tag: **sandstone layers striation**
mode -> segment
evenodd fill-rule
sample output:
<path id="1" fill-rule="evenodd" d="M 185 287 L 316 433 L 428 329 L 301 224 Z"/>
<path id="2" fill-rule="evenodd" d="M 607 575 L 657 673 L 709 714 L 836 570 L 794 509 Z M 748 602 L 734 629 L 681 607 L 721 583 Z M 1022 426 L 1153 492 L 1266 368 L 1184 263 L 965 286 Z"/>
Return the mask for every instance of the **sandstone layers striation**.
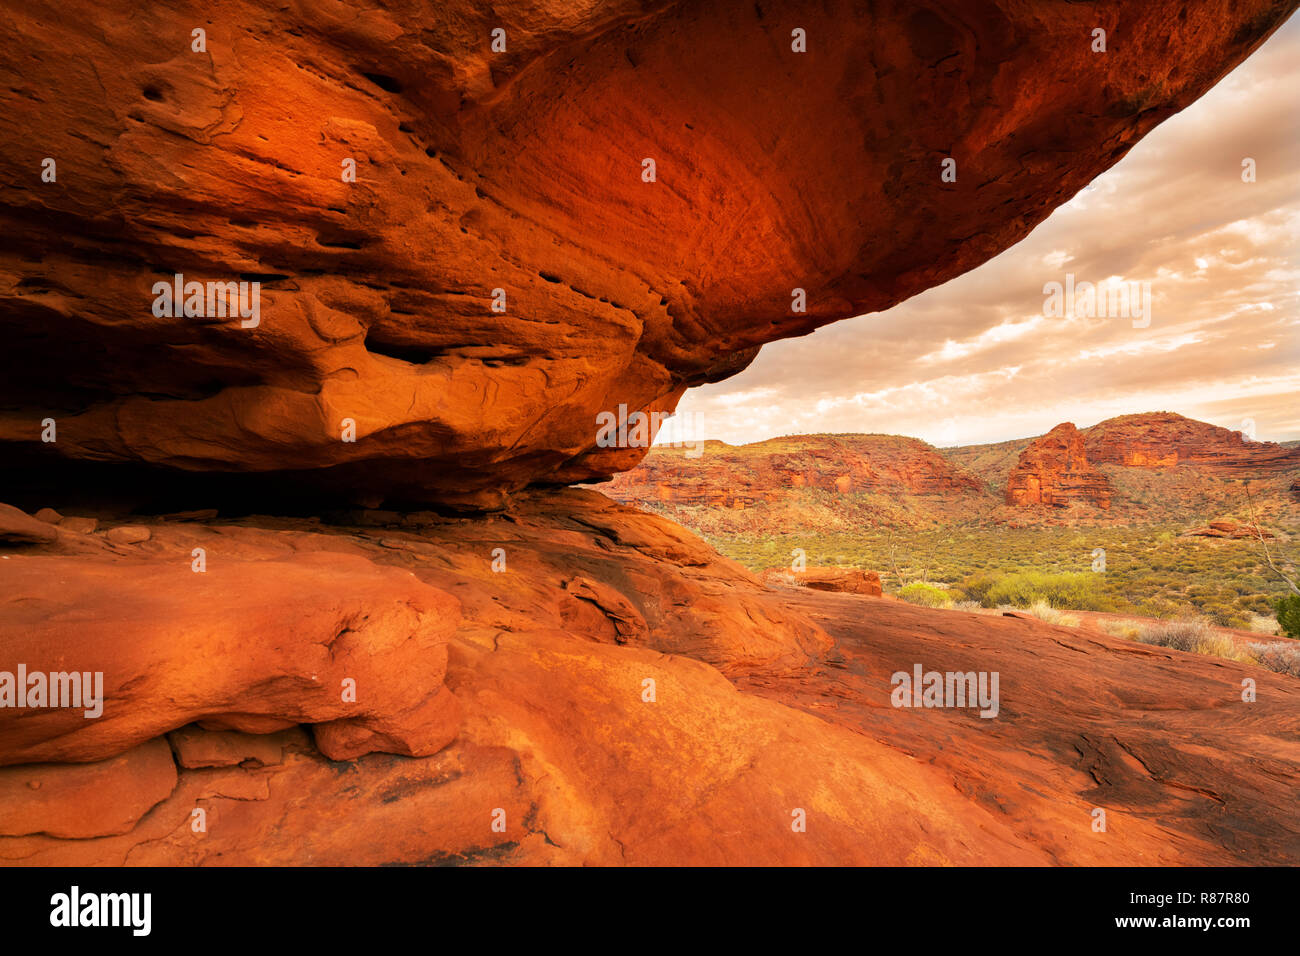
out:
<path id="1" fill-rule="evenodd" d="M 1294 2 L 957 3 L 795 4 L 644 0 L 536 5 L 309 0 L 128 5 L 35 0 L 0 20 L 0 304 L 7 374 L 0 378 L 0 693 L 13 693 L 12 672 L 91 675 L 104 692 L 99 716 L 35 699 L 0 709 L 0 861 L 16 864 L 745 863 L 1295 863 L 1298 689 L 1285 676 L 1032 622 L 925 611 L 866 595 L 769 588 L 672 523 L 563 486 L 631 467 L 645 450 L 596 446 L 600 412 L 671 410 L 685 389 L 741 370 L 763 343 L 901 301 L 1007 249 L 1164 119 L 1208 89 L 1285 19 Z M 883 676 L 917 662 L 1004 673 L 1001 718 L 892 709 Z M 174 279 L 258 283 L 256 320 L 155 309 L 154 287 Z M 331 506 L 315 517 L 276 517 L 271 490 Z M 1091 830 L 1095 806 L 1113 811 L 1107 834 Z M 1092 29 L 1108 30 L 1108 52 L 1092 53 Z M 1244 679 L 1259 681 L 1258 702 L 1240 702 Z M 791 51 L 792 28 L 807 30 L 808 52 Z M 946 157 L 957 160 L 956 183 L 938 178 Z"/>
<path id="2" fill-rule="evenodd" d="M 1300 470 L 1300 449 L 1253 439 L 1242 433 L 1166 412 L 1112 417 L 1084 431 L 1086 452 L 1091 463 L 1163 469 L 1190 464 L 1228 475 L 1256 476 Z"/>
<path id="3" fill-rule="evenodd" d="M 0 723 L 0 863 L 32 865 L 465 864 L 1162 864 L 1293 863 L 1300 858 L 1300 830 L 1291 811 L 1300 774 L 1300 683 L 1267 670 L 1032 621 L 930 610 L 883 598 L 804 587 L 769 589 L 670 522 L 574 490 L 518 496 L 503 515 L 471 519 L 361 511 L 331 523 L 298 519 L 146 518 L 149 540 L 119 545 L 109 535 L 119 522 L 7 549 L 0 566 L 0 650 L 36 670 L 102 667 L 109 693 L 97 721 L 38 709 Z M 889 675 L 918 664 L 941 671 L 998 671 L 1002 690 L 996 721 L 963 709 L 896 709 Z M 342 675 L 356 677 L 355 703 L 340 702 Z M 1257 681 L 1258 700 L 1242 701 L 1242 679 Z M 424 685 L 428 709 L 410 704 L 414 684 Z M 1095 807 L 1107 810 L 1107 832 L 1093 832 Z M 206 552 L 206 572 L 190 571 L 196 547 Z"/>
<path id="4" fill-rule="evenodd" d="M 1113 490 L 1107 477 L 1089 464 L 1083 436 L 1072 423 L 1064 423 L 1052 429 L 1048 434 L 1034 440 L 1024 451 L 1008 477 L 1005 495 L 1006 504 L 1016 506 L 1043 505 L 1065 508 L 1077 503 L 1105 510 L 1110 508 Z"/>
<path id="5" fill-rule="evenodd" d="M 595 415 L 614 408 L 671 409 L 685 389 L 741 370 L 763 343 L 897 303 L 1005 250 L 1252 51 L 1296 6 L 1287 0 L 1073 4 L 1063 2 L 816 4 L 643 0 L 538 5 L 297 0 L 271 8 L 250 0 L 184 1 L 126 17 L 127 4 L 37 1 L 10 9 L 0 26 L 0 177 L 0 297 L 8 373 L 0 384 L 0 429 L 11 487 L 164 484 L 155 471 L 269 474 L 374 504 L 384 497 L 484 508 L 526 484 L 581 481 L 630 467 L 642 450 L 596 447 Z M 155 315 L 153 286 L 179 275 L 196 282 L 260 281 L 260 320 Z M 72 462 L 132 464 L 144 470 L 68 469 Z M 939 179 L 944 158 L 957 161 L 956 182 Z M 792 50 L 792 29 L 806 30 L 807 53 Z M 1106 53 L 1091 50 L 1096 28 L 1107 30 Z M 504 30 L 505 51 L 492 50 L 493 30 Z M 58 441 L 42 441 L 52 418 Z"/>
<path id="6" fill-rule="evenodd" d="M 951 463 L 933 447 L 917 439 L 878 435 L 811 435 L 779 438 L 736 447 L 717 441 L 657 447 L 637 468 L 620 474 L 600 489 L 611 497 L 625 502 L 660 502 L 684 507 L 705 506 L 741 509 L 762 503 L 777 503 L 801 492 L 818 491 L 839 496 L 867 493 L 894 496 L 914 495 L 959 498 L 976 496 L 982 489 L 981 481 Z"/>

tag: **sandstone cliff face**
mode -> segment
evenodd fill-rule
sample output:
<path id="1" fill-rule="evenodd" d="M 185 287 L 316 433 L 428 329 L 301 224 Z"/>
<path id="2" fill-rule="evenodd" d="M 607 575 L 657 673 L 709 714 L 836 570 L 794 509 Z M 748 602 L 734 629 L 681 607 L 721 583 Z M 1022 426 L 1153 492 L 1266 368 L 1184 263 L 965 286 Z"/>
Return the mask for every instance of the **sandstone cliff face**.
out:
<path id="1" fill-rule="evenodd" d="M 1023 452 L 1007 480 L 1005 499 L 1007 505 L 1018 507 L 1040 505 L 1062 508 L 1077 504 L 1108 510 L 1111 504 L 1112 487 L 1106 476 L 1091 466 L 1086 453 L 1084 438 L 1073 423 L 1064 423 L 1055 427 L 1046 435 L 1034 440 Z"/>
<path id="2" fill-rule="evenodd" d="M 1197 464 L 1218 472 L 1257 475 L 1288 472 L 1300 468 L 1300 449 L 1286 447 L 1275 443 L 1249 440 L 1240 432 L 1189 419 L 1173 413 L 1161 412 L 1123 416 L 1107 420 L 1084 431 L 1086 452 L 1091 463 L 1148 468 L 1171 468 L 1183 464 Z"/>
<path id="3" fill-rule="evenodd" d="M 1172 414 L 1160 412 L 1121 416 L 1078 431 L 1083 447 L 1073 438 L 1044 455 L 1044 437 L 937 450 L 915 439 L 881 435 L 790 436 L 740 447 L 706 441 L 686 448 L 658 446 L 636 467 L 597 487 L 621 502 L 651 508 L 705 534 L 775 535 L 837 533 L 848 527 L 873 534 L 940 523 L 983 522 L 1034 525 L 1168 523 L 1190 528 L 1216 513 L 1246 518 L 1252 505 L 1273 522 L 1286 513 L 1299 493 L 1300 448 L 1242 440 L 1241 434 Z M 1022 503 L 1043 504 L 1044 491 L 1061 507 L 1025 508 Z M 1029 447 L 1036 446 L 1024 470 L 1017 467 Z M 1091 449 L 1112 458 L 1098 466 Z M 1142 465 L 1162 456 L 1169 465 Z M 1015 479 L 1014 495 L 1007 496 L 1007 484 Z"/>
<path id="4" fill-rule="evenodd" d="M 1215 513 L 1248 518 L 1250 507 L 1244 484 L 1248 481 L 1255 508 L 1273 520 L 1285 514 L 1300 494 L 1300 449 L 1294 445 L 1248 440 L 1240 433 L 1165 411 L 1118 416 L 1080 430 L 1089 466 L 1105 475 L 1112 487 L 1111 508 L 1070 514 L 1067 510 L 1015 510 L 1003 516 L 1013 522 L 1071 523 L 1080 520 L 1099 523 L 1137 523 L 1202 524 Z M 944 449 L 944 454 L 960 467 L 978 476 L 1005 501 L 1007 483 L 1020 457 L 1035 439 L 1023 439 L 999 443 Z"/>
<path id="5" fill-rule="evenodd" d="M 1081 4 L 919 2 L 758 4 L 736 0 L 614 0 L 592 4 L 354 3 L 181 2 L 128 17 L 129 4 L 37 1 L 11 8 L 0 25 L 0 177 L 0 309 L 10 372 L 0 384 L 0 436 L 11 464 L 7 484 L 162 483 L 153 472 L 68 471 L 67 462 L 127 463 L 177 471 L 277 473 L 294 489 L 325 487 L 331 494 L 489 506 L 528 482 L 579 481 L 629 467 L 642 450 L 597 448 L 595 418 L 602 410 L 671 408 L 685 388 L 743 369 L 762 343 L 888 306 L 971 268 L 1011 245 L 1116 160 L 1156 124 L 1194 100 L 1278 26 L 1296 4 L 1271 0 Z M 261 282 L 257 322 L 155 309 L 155 283 Z M 1108 30 L 1107 53 L 1091 52 L 1093 28 Z M 940 181 L 941 160 L 957 160 L 957 182 Z M 806 30 L 807 53 L 792 50 L 792 29 Z"/>
<path id="6" fill-rule="evenodd" d="M 980 494 L 984 485 L 974 476 L 953 465 L 933 447 L 918 439 L 879 435 L 818 435 L 784 437 L 736 447 L 712 440 L 693 447 L 657 446 L 635 469 L 617 475 L 600 489 L 616 500 L 632 503 L 658 501 L 687 506 L 713 506 L 742 508 L 764 502 L 776 502 L 813 490 L 839 495 L 871 493 L 892 496 L 913 495 L 967 498 Z"/>

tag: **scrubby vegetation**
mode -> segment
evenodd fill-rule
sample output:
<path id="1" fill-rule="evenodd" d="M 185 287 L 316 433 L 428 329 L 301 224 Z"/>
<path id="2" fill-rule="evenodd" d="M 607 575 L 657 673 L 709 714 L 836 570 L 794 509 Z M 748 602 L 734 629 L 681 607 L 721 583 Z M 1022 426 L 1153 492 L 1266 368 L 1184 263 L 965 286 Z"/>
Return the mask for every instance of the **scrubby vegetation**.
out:
<path id="1" fill-rule="evenodd" d="M 1064 527 L 936 526 L 924 530 L 803 535 L 710 536 L 709 541 L 726 555 L 756 570 L 789 565 L 792 550 L 802 549 L 809 564 L 859 566 L 878 570 L 886 592 L 914 604 L 995 614 L 1013 607 L 1060 626 L 1078 626 L 1081 617 L 1067 612 L 1106 612 L 1133 617 L 1095 618 L 1093 623 L 1114 636 L 1144 643 L 1255 664 L 1300 678 L 1300 646 L 1286 641 L 1268 642 L 1267 636 L 1300 637 L 1300 602 L 1252 539 L 1214 540 L 1180 536 L 1183 525 L 1127 528 Z M 1215 628 L 1238 628 L 1258 633 L 1263 641 L 1247 643 Z M 1290 573 L 1295 569 L 1278 555 L 1292 552 L 1274 543 L 1272 558 Z M 1288 538 L 1300 537 L 1300 529 L 1290 528 Z"/>
<path id="2" fill-rule="evenodd" d="M 934 608 L 952 607 L 953 598 L 946 590 L 921 581 L 913 581 L 901 587 L 898 592 L 898 596 L 908 602 Z"/>
<path id="3" fill-rule="evenodd" d="M 1300 678 L 1300 646 L 1284 642 L 1275 643 L 1252 643 L 1249 648 L 1256 661 L 1270 670 Z"/>
<path id="4" fill-rule="evenodd" d="M 1182 618 L 1177 620 L 1142 626 L 1136 638 L 1138 642 L 1167 647 L 1187 652 L 1198 653 L 1246 661 L 1251 660 L 1250 655 L 1237 649 L 1231 638 L 1220 634 L 1215 634 L 1204 620 L 1193 618 Z"/>
<path id="5" fill-rule="evenodd" d="M 1300 645 L 1285 641 L 1267 643 L 1254 641 L 1244 647 L 1226 634 L 1216 634 L 1206 621 L 1194 618 L 1183 618 L 1172 621 L 1104 620 L 1099 622 L 1102 629 L 1111 635 L 1153 645 L 1168 647 L 1178 650 L 1222 657 L 1241 662 L 1257 664 L 1275 672 L 1300 677 Z"/>
<path id="6" fill-rule="evenodd" d="M 1035 605 L 1082 610 L 1113 610 L 1114 602 L 1103 590 L 1103 582 L 1098 574 L 1091 572 L 1046 572 L 1031 570 L 997 574 L 982 572 L 967 577 L 958 585 L 968 599 L 977 601 L 984 607 L 996 607 L 1006 605 L 1030 609 Z"/>
<path id="7" fill-rule="evenodd" d="M 1058 610 L 1109 611 L 1168 620 L 1187 615 L 1202 617 L 1216 625 L 1269 632 L 1278 600 L 1291 592 L 1269 568 L 1252 540 L 1211 540 L 1179 536 L 1185 525 L 1124 528 L 1013 528 L 1004 526 L 940 527 L 920 531 L 843 533 L 812 535 L 709 536 L 711 543 L 726 555 L 754 569 L 789 566 L 792 549 L 803 548 L 809 564 L 848 565 L 877 569 L 887 592 L 900 596 L 903 587 L 917 581 L 941 589 L 949 602 L 976 601 L 985 608 L 1008 604 L 1027 609 L 1039 600 Z M 1300 626 L 1300 601 L 1283 609 L 1294 627 Z M 1098 548 L 1105 551 L 1105 571 L 1091 570 L 1099 561 Z"/>

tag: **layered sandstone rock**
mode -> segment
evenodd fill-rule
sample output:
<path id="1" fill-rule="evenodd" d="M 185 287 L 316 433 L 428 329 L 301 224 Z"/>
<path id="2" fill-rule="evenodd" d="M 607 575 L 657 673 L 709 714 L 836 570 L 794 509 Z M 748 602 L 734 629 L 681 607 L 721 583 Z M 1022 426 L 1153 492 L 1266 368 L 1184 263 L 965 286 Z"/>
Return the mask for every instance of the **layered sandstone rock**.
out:
<path id="1" fill-rule="evenodd" d="M 0 177 L 0 307 L 9 372 L 0 383 L 0 425 L 10 489 L 162 486 L 152 470 L 61 469 L 68 463 L 124 463 L 177 472 L 275 473 L 296 493 L 308 486 L 374 503 L 381 497 L 487 506 L 528 482 L 580 481 L 628 467 L 644 449 L 597 448 L 595 418 L 601 411 L 671 409 L 684 389 L 743 369 L 762 343 L 893 304 L 971 268 L 1010 246 L 1119 158 L 1155 125 L 1202 94 L 1281 23 L 1296 4 L 1271 0 L 1081 4 L 921 2 L 756 4 L 743 0 L 614 0 L 591 4 L 361 3 L 184 0 L 129 17 L 129 4 L 33 0 L 0 21 Z M 155 288 L 183 282 L 260 282 L 257 316 L 233 315 L 174 315 Z M 1093 29 L 1108 30 L 1106 53 L 1093 53 Z M 944 158 L 956 160 L 956 182 L 939 179 Z M 807 52 L 792 49 L 792 29 L 806 31 Z"/>
<path id="2" fill-rule="evenodd" d="M 1186 536 L 1191 536 L 1215 538 L 1244 539 L 1275 538 L 1275 533 L 1254 524 L 1242 523 L 1230 520 L 1210 521 L 1206 526 L 1190 529 L 1182 533 Z"/>
<path id="3" fill-rule="evenodd" d="M 166 735 L 179 766 L 190 769 L 237 766 L 254 767 L 276 765 L 283 761 L 285 747 L 295 742 L 300 733 L 296 728 L 277 733 L 251 734 L 234 731 L 210 731 L 195 725 L 186 727 Z"/>
<path id="4" fill-rule="evenodd" d="M 764 531 L 786 533 L 838 525 L 870 526 L 882 521 L 903 522 L 898 503 L 916 498 L 918 508 L 950 514 L 981 509 L 991 504 L 983 481 L 952 463 L 936 449 L 919 439 L 879 435 L 794 435 L 735 447 L 715 440 L 655 447 L 637 467 L 598 487 L 616 501 L 655 508 L 672 517 L 691 523 L 703 521 L 710 531 Z"/>
<path id="5" fill-rule="evenodd" d="M 775 592 L 674 525 L 583 491 L 510 492 L 604 476 L 635 464 L 644 448 L 597 445 L 598 415 L 670 411 L 686 387 L 738 372 L 765 342 L 899 302 L 1007 249 L 1164 119 L 1202 93 L 1284 20 L 1294 3 L 950 4 L 764 4 L 625 0 L 579 5 L 224 0 L 150 7 L 34 0 L 0 20 L 0 305 L 8 373 L 0 381 L 1 487 L 28 511 L 0 507 L 0 674 L 103 675 L 102 714 L 29 699 L 0 707 L 0 860 L 16 864 L 751 863 L 1014 864 L 1295 862 L 1296 690 L 1283 676 L 1026 622 L 947 614 L 856 595 Z M 1007 674 L 1002 725 L 965 713 L 898 714 L 883 680 L 919 660 Z M 218 296 L 172 309 L 156 297 L 173 282 L 249 283 L 248 315 L 211 315 Z M 785 472 L 810 493 L 852 497 L 884 472 L 849 473 L 831 456 Z M 502 511 L 489 518 L 373 510 L 383 499 Z M 324 499 L 371 510 L 290 518 Z M 1099 803 L 1119 817 L 1105 840 L 1090 830 Z M 1112 36 L 1104 59 L 1090 50 L 1094 27 Z M 1259 701 L 1239 704 L 1244 677 L 1259 680 Z M 807 30 L 808 52 L 791 50 L 792 28 Z M 938 179 L 946 157 L 958 162 L 957 182 Z"/>
<path id="6" fill-rule="evenodd" d="M 1300 730 L 1300 684 L 1278 673 L 1045 624 L 918 608 L 896 601 L 806 589 L 771 591 L 672 524 L 581 491 L 526 496 L 492 520 L 361 512 L 328 523 L 297 519 L 151 520 L 149 541 L 123 548 L 99 531 L 71 563 L 55 543 L 6 546 L 0 580 L 0 659 L 24 655 L 34 667 L 65 666 L 62 647 L 106 650 L 104 716 L 66 726 L 44 711 L 0 709 L 5 766 L 0 768 L 0 862 L 29 865 L 464 864 L 1136 864 L 1293 862 L 1300 857 L 1300 832 L 1291 809 L 1300 768 L 1290 742 Z M 426 756 L 407 757 L 384 745 L 342 762 L 322 753 L 319 718 L 343 719 L 312 681 L 274 667 L 286 633 L 298 641 L 295 657 L 333 678 L 369 667 L 354 706 L 384 713 L 407 705 L 408 674 L 423 680 L 425 700 L 453 696 L 459 716 L 446 743 Z M 966 709 L 898 709 L 891 704 L 891 673 L 924 668 L 1001 673 L 1000 717 L 988 721 Z M 149 631 L 139 616 L 145 597 L 126 586 L 115 612 L 99 590 L 113 579 L 169 581 Z M 250 713 L 234 718 L 212 682 L 257 668 L 269 679 L 242 694 Z M 256 611 L 263 579 L 292 581 L 300 603 Z M 133 683 L 109 679 L 131 671 L 136 644 L 155 656 L 155 666 Z M 445 670 L 431 660 L 420 629 L 430 627 L 446 651 Z M 338 653 L 364 636 L 382 662 Z M 1108 810 L 1108 833 L 1093 833 L 1093 807 Z M 1242 678 L 1258 681 L 1258 700 L 1241 702 Z M 190 571 L 195 547 L 206 551 L 207 571 Z M 198 657 L 164 649 L 175 642 L 203 649 Z M 220 620 L 232 622 L 224 641 L 210 637 Z M 17 727 L 38 721 L 39 742 Z M 108 612 L 119 627 L 96 624 Z"/>
<path id="7" fill-rule="evenodd" d="M 1082 435 L 1073 423 L 1062 423 L 1026 447 L 1008 478 L 1005 495 L 1006 504 L 1018 507 L 1040 505 L 1062 508 L 1078 504 L 1105 510 L 1111 507 L 1112 488 L 1108 478 L 1090 465 Z"/>
<path id="8" fill-rule="evenodd" d="M 1165 412 L 1121 416 L 1106 420 L 1084 431 L 1086 452 L 1091 463 L 1145 468 L 1164 469 L 1186 464 L 1194 464 L 1217 472 L 1254 476 L 1289 472 L 1300 468 L 1300 448 L 1290 448 L 1275 443 L 1250 440 L 1243 433 Z"/>
<path id="9" fill-rule="evenodd" d="M 30 544 L 51 542 L 57 539 L 57 533 L 48 523 L 33 516 L 29 515 L 10 505 L 0 504 L 0 542 L 7 544 Z"/>
<path id="10" fill-rule="evenodd" d="M 171 795 L 178 782 L 177 769 L 165 738 L 156 738 L 99 761 L 84 763 L 45 763 L 0 768 L 0 837 L 20 837 L 41 834 L 57 840 L 76 840 L 129 833 L 147 812 Z"/>
<path id="11" fill-rule="evenodd" d="M 762 580 L 769 585 L 805 587 L 816 590 L 867 595 L 878 597 L 882 595 L 881 581 L 877 572 L 864 570 L 859 568 L 810 566 L 800 570 L 771 569 L 763 573 Z"/>
<path id="12" fill-rule="evenodd" d="M 311 723 L 321 750 L 333 759 L 346 759 L 376 750 L 417 756 L 436 752 L 455 736 L 459 716 L 452 696 L 442 690 L 449 636 L 457 627 L 460 606 L 452 596 L 419 583 L 411 574 L 346 555 L 308 554 L 284 562 L 240 560 L 210 545 L 200 546 L 205 570 L 195 571 L 195 560 L 156 561 L 151 553 L 132 554 L 101 565 L 82 557 L 15 554 L 2 567 L 6 595 L 0 601 L 0 646 L 7 671 L 21 664 L 28 674 L 73 674 L 84 702 L 94 675 L 103 714 L 86 719 L 93 706 L 55 706 L 52 677 L 45 701 L 28 709 L 21 720 L 0 720 L 0 764 L 101 760 L 192 721 L 253 732 Z"/>

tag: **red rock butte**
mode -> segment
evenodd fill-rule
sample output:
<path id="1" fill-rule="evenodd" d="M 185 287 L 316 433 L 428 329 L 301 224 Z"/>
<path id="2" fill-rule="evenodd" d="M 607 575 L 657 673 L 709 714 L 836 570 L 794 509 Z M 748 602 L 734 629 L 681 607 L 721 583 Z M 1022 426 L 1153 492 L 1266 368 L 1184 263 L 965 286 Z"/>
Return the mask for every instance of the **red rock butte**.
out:
<path id="1" fill-rule="evenodd" d="M 670 411 L 687 388 L 741 371 L 764 343 L 902 301 L 1002 252 L 1253 51 L 1297 6 L 1289 0 L 1058 2 L 585 3 L 227 2 L 154 5 L 33 0 L 0 20 L 0 296 L 6 371 L 0 384 L 0 861 L 12 864 L 1219 864 L 1299 861 L 1300 685 L 1285 675 L 1041 622 L 922 609 L 880 597 L 874 574 L 813 568 L 800 587 L 767 586 L 678 525 L 571 485 L 633 467 L 645 450 L 597 445 L 601 413 Z M 1002 674 L 1000 714 L 892 708 L 889 674 L 919 667 Z M 827 461 L 797 471 L 820 492 L 966 482 L 917 442 L 893 470 L 844 474 Z M 175 283 L 248 283 L 247 316 L 158 300 Z"/>
<path id="2" fill-rule="evenodd" d="M 1071 423 L 1063 423 L 1032 442 L 1022 453 L 1015 467 L 1008 477 L 1005 495 L 1006 504 L 1014 506 L 1046 505 L 1056 507 L 1067 507 L 1073 504 L 1083 504 L 1109 510 L 1113 490 L 1108 478 L 1089 464 L 1083 434 Z"/>

